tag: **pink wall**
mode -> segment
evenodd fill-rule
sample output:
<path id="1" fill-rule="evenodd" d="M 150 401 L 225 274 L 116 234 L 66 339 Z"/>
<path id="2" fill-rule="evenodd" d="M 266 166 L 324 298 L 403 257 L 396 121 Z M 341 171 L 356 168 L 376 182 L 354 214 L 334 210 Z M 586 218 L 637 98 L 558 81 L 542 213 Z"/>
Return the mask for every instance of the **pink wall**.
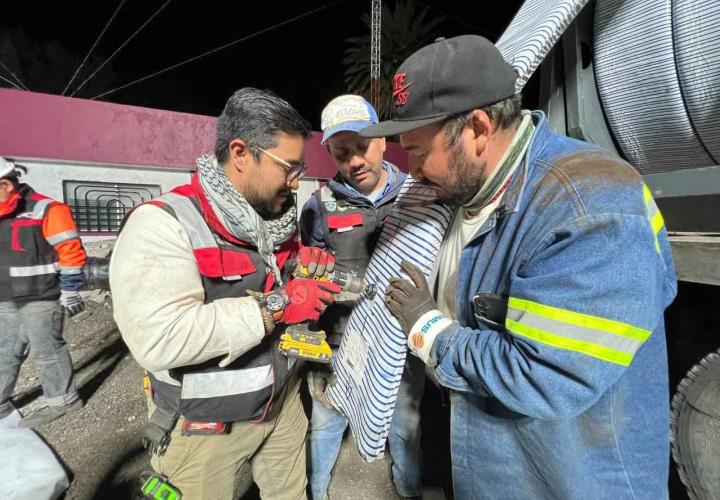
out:
<path id="1" fill-rule="evenodd" d="M 216 118 L 190 114 L 0 88 L 0 155 L 11 157 L 24 157 L 108 164 L 192 169 L 196 157 L 203 153 L 213 152 Z M 320 133 L 313 133 L 307 147 L 306 158 L 309 168 L 308 176 L 324 178 L 333 176 L 337 170 L 325 148 L 320 145 Z M 406 170 L 406 154 L 397 144 L 389 144 L 385 158 Z"/>

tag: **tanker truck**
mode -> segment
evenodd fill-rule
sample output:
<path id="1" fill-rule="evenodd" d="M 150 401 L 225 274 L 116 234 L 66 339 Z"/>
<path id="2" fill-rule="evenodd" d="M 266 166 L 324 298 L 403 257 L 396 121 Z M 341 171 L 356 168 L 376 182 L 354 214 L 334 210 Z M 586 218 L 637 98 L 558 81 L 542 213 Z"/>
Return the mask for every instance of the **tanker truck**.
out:
<path id="1" fill-rule="evenodd" d="M 672 391 L 670 440 L 677 473 L 691 499 L 720 499 L 720 307 L 720 1 L 714 0 L 597 0 L 584 5 L 543 60 L 524 94 L 546 112 L 552 127 L 560 133 L 597 144 L 624 157 L 645 179 L 662 213 L 669 235 L 679 283 L 678 296 L 666 314 L 671 387 Z M 684 496 L 671 488 L 671 498 Z"/>

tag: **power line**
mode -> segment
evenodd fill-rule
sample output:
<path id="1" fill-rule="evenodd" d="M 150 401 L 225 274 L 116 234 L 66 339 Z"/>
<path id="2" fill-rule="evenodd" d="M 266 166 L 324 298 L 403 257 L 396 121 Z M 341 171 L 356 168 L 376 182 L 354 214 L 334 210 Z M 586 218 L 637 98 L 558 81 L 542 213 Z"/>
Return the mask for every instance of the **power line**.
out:
<path id="1" fill-rule="evenodd" d="M 15 75 L 1 60 L 0 62 L 0 66 L 1 64 L 3 68 L 9 72 L 24 90 L 29 90 L 20 79 L 17 75 Z M 7 81 L 17 88 L 19 88 L 16 84 L 7 80 L 5 81 Z"/>
<path id="2" fill-rule="evenodd" d="M 11 81 L 7 79 L 2 76 L 0 76 L 0 80 L 1 79 L 13 86 L 15 88 L 19 90 L 23 90 L 18 85 Z M 26 88 L 25 90 L 27 90 Z"/>
<path id="3" fill-rule="evenodd" d="M 338 0 L 312 10 L 256 32 L 203 53 L 153 73 L 140 78 L 136 80 L 105 92 L 91 98 L 91 101 L 123 89 L 181 66 L 244 41 L 300 19 L 343 2 L 347 0 Z"/>
<path id="4" fill-rule="evenodd" d="M 106 31 L 126 1 L 127 0 L 122 0 L 108 21 L 100 34 L 95 41 L 85 57 L 78 67 L 70 80 L 61 94 L 64 96 L 71 84 L 77 76 L 81 69 L 84 65 Z"/>
<path id="5" fill-rule="evenodd" d="M 151 15 L 149 19 L 144 23 L 110 56 L 87 78 L 82 83 L 70 96 L 73 96 L 99 71 L 128 43 L 150 22 L 169 4 L 171 0 L 167 0 L 155 13 Z"/>

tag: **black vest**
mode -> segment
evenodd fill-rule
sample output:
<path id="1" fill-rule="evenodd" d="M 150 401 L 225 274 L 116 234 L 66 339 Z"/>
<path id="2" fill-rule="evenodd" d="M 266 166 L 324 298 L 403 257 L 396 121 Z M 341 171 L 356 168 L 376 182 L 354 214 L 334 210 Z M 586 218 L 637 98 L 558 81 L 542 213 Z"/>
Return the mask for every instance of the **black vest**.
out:
<path id="1" fill-rule="evenodd" d="M 155 404 L 166 409 L 175 410 L 189 420 L 232 422 L 250 420 L 261 420 L 266 417 L 271 403 L 280 396 L 291 375 L 295 361 L 280 354 L 277 349 L 278 334 L 264 336 L 263 341 L 225 367 L 218 367 L 219 357 L 197 365 L 186 366 L 166 371 L 149 373 Z M 256 248 L 238 246 L 228 242 L 210 228 L 202 217 L 197 200 L 170 191 L 152 202 L 162 208 L 178 220 L 190 238 L 205 292 L 205 304 L 224 298 L 246 296 L 246 290 L 263 291 L 267 278 L 266 266 Z"/>
<path id="2" fill-rule="evenodd" d="M 344 271 L 353 272 L 361 276 L 365 273 L 377 241 L 385 219 L 392 209 L 392 199 L 376 209 L 368 199 L 362 203 L 335 193 L 326 186 L 315 192 L 323 227 L 323 237 L 328 251 L 332 252 L 336 259 L 336 267 Z M 320 318 L 318 326 L 326 332 L 331 343 L 338 346 L 353 307 L 351 303 L 338 302 L 330 306 Z"/>
<path id="3" fill-rule="evenodd" d="M 43 236 L 42 227 L 48 208 L 56 202 L 51 199 L 35 193 L 29 186 L 23 185 L 20 189 L 21 198 L 15 211 L 11 214 L 0 219 L 0 301 L 14 301 L 19 302 L 39 300 L 56 300 L 60 293 L 60 288 L 57 277 L 57 255 L 53 247 Z"/>

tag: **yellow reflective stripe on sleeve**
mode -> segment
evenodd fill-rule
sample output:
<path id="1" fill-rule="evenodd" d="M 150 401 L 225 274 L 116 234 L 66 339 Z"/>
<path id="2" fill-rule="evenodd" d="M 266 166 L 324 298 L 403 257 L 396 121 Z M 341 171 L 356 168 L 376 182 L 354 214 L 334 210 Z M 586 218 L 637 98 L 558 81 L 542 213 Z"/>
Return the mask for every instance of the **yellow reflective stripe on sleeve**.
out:
<path id="1" fill-rule="evenodd" d="M 656 235 L 662 228 L 664 224 L 664 220 L 661 213 L 658 208 L 655 204 L 653 204 L 655 212 L 652 216 L 651 223 L 653 230 Z"/>
<path id="2" fill-rule="evenodd" d="M 528 337 L 552 346 L 580 352 L 603 360 L 625 365 L 629 364 L 636 351 L 651 334 L 649 330 L 638 328 L 628 324 L 600 317 L 580 313 L 512 297 L 509 299 L 506 326 L 511 332 Z"/>
<path id="3" fill-rule="evenodd" d="M 652 194 L 649 188 L 646 184 L 643 184 L 643 194 L 645 203 L 648 204 L 649 201 L 653 199 Z"/>
<path id="4" fill-rule="evenodd" d="M 511 308 L 534 313 L 535 314 L 560 323 L 565 323 L 601 331 L 643 342 L 649 338 L 651 332 L 628 324 L 600 317 L 575 312 L 522 299 L 511 297 L 508 304 Z"/>
<path id="5" fill-rule="evenodd" d="M 655 247 L 658 252 L 660 252 L 660 247 L 658 237 L 658 233 L 664 226 L 664 220 L 660 211 L 652 196 L 652 194 L 647 185 L 643 184 L 643 195 L 647 208 L 648 216 L 655 238 Z"/>
<path id="6" fill-rule="evenodd" d="M 599 345 L 564 337 L 540 330 L 508 319 L 505 326 L 514 333 L 551 346 L 585 354 L 604 361 L 610 362 L 624 366 L 629 366 L 633 358 L 633 355 L 609 349 Z"/>
<path id="7" fill-rule="evenodd" d="M 648 212 L 648 217 L 651 223 L 654 234 L 657 234 L 662 228 L 664 224 L 664 220 L 655 202 L 651 200 L 648 204 L 647 208 Z"/>

